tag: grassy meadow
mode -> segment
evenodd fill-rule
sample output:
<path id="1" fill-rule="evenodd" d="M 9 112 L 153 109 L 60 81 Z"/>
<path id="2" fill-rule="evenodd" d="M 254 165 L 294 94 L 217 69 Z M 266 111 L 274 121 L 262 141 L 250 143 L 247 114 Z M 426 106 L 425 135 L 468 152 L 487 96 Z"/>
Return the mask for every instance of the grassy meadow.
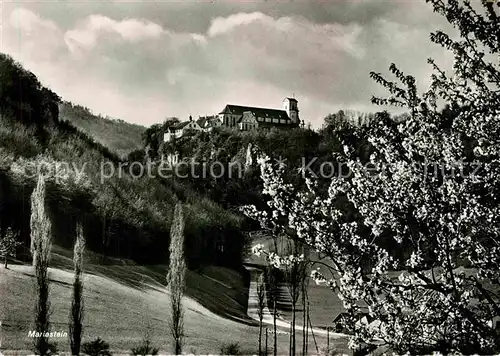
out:
<path id="1" fill-rule="evenodd" d="M 109 343 L 112 354 L 127 354 L 133 346 L 138 346 L 148 330 L 153 344 L 163 354 L 171 352 L 169 328 L 167 323 L 169 312 L 167 293 L 163 282 L 167 266 L 140 266 L 126 260 L 110 260 L 96 254 L 88 253 L 84 281 L 85 314 L 84 327 L 84 342 L 99 337 Z M 246 307 L 248 288 L 242 276 L 231 270 L 220 267 L 208 267 L 200 273 L 189 271 L 187 277 L 187 286 L 185 302 L 185 325 L 186 335 L 184 352 L 197 354 L 220 353 L 220 347 L 226 343 L 238 342 L 243 354 L 256 354 L 258 347 L 258 324 L 246 316 Z M 32 349 L 32 339 L 28 337 L 28 331 L 32 329 L 34 298 L 34 277 L 31 265 L 11 264 L 8 269 L 0 268 L 0 319 L 2 323 L 2 353 L 7 354 L 30 354 Z M 71 269 L 70 251 L 54 246 L 49 272 L 51 283 L 51 303 L 52 313 L 50 317 L 53 331 L 67 331 L 73 276 Z M 279 354 L 286 354 L 288 350 L 288 334 L 278 334 Z M 67 338 L 52 339 L 56 342 L 60 354 L 70 349 Z M 327 344 L 323 336 L 315 336 L 319 348 Z M 308 347 L 314 353 L 316 347 L 311 336 Z M 298 334 L 297 344 L 301 346 L 301 338 Z M 270 336 L 269 341 L 270 349 L 272 342 Z"/>

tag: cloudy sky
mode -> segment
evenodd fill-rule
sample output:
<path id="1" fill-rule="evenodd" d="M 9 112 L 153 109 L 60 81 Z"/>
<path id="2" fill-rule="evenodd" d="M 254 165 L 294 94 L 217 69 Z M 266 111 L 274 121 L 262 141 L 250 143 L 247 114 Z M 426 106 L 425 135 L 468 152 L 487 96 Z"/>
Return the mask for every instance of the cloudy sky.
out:
<path id="1" fill-rule="evenodd" d="M 370 70 L 385 73 L 391 62 L 397 63 L 402 70 L 417 77 L 425 88 L 430 71 L 425 59 L 432 57 L 445 65 L 450 61 L 442 49 L 429 41 L 430 31 L 445 28 L 443 22 L 423 0 L 312 0 L 182 1 L 46 1 L 3 1 L 1 51 L 8 53 L 37 75 L 44 84 L 50 87 L 65 99 L 89 107 L 95 112 L 146 125 L 162 121 L 166 116 L 177 116 L 184 120 L 191 114 L 195 116 L 221 112 L 226 103 L 280 108 L 283 97 L 294 95 L 298 99 L 301 118 L 317 127 L 327 114 L 343 108 L 372 111 L 377 109 L 369 103 L 371 95 L 384 93 L 369 77 Z"/>

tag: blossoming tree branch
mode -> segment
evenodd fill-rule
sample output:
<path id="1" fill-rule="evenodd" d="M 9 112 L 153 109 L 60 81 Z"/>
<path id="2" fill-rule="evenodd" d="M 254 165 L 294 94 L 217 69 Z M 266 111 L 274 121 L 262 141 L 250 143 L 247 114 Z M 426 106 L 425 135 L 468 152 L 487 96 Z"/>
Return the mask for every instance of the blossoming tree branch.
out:
<path id="1" fill-rule="evenodd" d="M 389 67 L 395 81 L 388 80 L 378 73 L 371 73 L 371 77 L 389 91 L 388 98 L 372 98 L 373 104 L 402 106 L 408 112 L 406 120 L 395 122 L 387 112 L 378 113 L 376 122 L 368 128 L 352 129 L 370 142 L 370 157 L 364 164 L 352 141 L 345 140 L 343 152 L 334 152 L 334 159 L 348 167 L 350 175 L 340 174 L 326 181 L 314 177 L 306 178 L 306 189 L 299 190 L 286 180 L 285 167 L 275 165 L 263 152 L 257 152 L 268 209 L 246 206 L 244 211 L 276 236 L 280 235 L 307 245 L 330 260 L 333 273 L 314 269 L 311 275 L 317 282 L 326 282 L 342 301 L 350 318 L 351 349 L 370 343 L 381 343 L 394 352 L 429 353 L 434 351 L 491 354 L 500 352 L 500 337 L 496 322 L 500 315 L 500 75 L 498 59 L 500 55 L 500 18 L 498 5 L 490 1 L 427 0 L 436 12 L 444 17 L 458 31 L 457 38 L 440 31 L 431 34 L 431 40 L 453 54 L 454 63 L 452 71 L 442 69 L 430 58 L 429 63 L 434 68 L 429 89 L 419 95 L 414 77 L 404 74 L 394 63 Z M 257 244 L 252 252 L 266 255 L 270 264 L 278 267 L 304 261 L 304 256 L 282 256 Z M 378 323 L 372 324 L 355 323 L 357 315 L 366 310 Z M 440 170 L 428 169 L 437 162 Z"/>

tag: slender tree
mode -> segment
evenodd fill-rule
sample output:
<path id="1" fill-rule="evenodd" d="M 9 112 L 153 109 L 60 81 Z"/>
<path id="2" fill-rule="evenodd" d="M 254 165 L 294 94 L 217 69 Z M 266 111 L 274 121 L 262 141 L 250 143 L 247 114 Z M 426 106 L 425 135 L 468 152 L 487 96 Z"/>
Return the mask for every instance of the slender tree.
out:
<path id="1" fill-rule="evenodd" d="M 173 346 L 177 355 L 182 353 L 184 334 L 184 322 L 183 324 L 184 313 L 182 299 L 185 287 L 185 278 L 186 268 L 184 252 L 184 222 L 182 206 L 180 202 L 176 204 L 170 237 L 171 238 L 170 247 L 170 262 L 169 269 L 167 276 L 168 289 L 170 294 L 170 301 L 171 313 L 169 325 L 173 339 Z"/>
<path id="2" fill-rule="evenodd" d="M 259 355 L 263 354 L 262 353 L 261 351 L 262 349 L 262 334 L 263 320 L 265 304 L 265 285 L 263 276 L 262 274 L 258 276 L 257 285 L 257 293 L 258 311 L 257 309 L 259 320 Z"/>
<path id="3" fill-rule="evenodd" d="M 307 354 L 307 313 L 306 315 L 307 310 L 306 305 L 307 289 L 308 285 L 307 266 L 307 262 L 304 262 L 300 271 L 301 273 L 300 278 L 300 282 L 302 309 L 303 320 L 302 321 L 302 336 L 303 340 L 302 347 L 302 354 L 305 355 Z M 308 250 L 306 246 L 303 246 L 303 253 L 308 259 Z"/>
<path id="4" fill-rule="evenodd" d="M 72 355 L 79 355 L 82 337 L 84 312 L 83 289 L 82 272 L 83 274 L 83 263 L 85 247 L 85 242 L 82 225 L 78 223 L 76 233 L 76 241 L 74 247 L 74 254 L 73 258 L 74 268 L 73 296 L 71 309 L 69 317 L 70 321 L 69 324 L 69 336 Z"/>
<path id="5" fill-rule="evenodd" d="M 266 283 L 266 294 L 268 303 L 272 307 L 273 311 L 273 331 L 274 335 L 273 346 L 273 355 L 276 356 L 277 354 L 277 327 L 276 323 L 277 319 L 277 311 L 276 304 L 278 297 L 279 291 L 279 287 L 278 270 L 271 266 L 267 266 L 265 271 Z"/>
<path id="6" fill-rule="evenodd" d="M 40 355 L 47 355 L 50 351 L 50 346 L 47 335 L 50 329 L 49 316 L 50 303 L 49 296 L 49 282 L 48 269 L 51 247 L 51 222 L 47 213 L 45 201 L 46 191 L 45 181 L 44 177 L 40 175 L 36 186 L 32 194 L 31 201 L 31 250 L 36 280 L 35 315 L 35 328 L 36 332 L 40 333 L 40 337 L 35 338 L 34 345 L 36 352 Z"/>
<path id="7" fill-rule="evenodd" d="M 9 227 L 3 237 L 0 237 L 0 256 L 4 256 L 4 266 L 7 270 L 8 266 L 8 257 L 16 257 L 16 249 L 21 243 L 17 241 L 17 236 L 13 232 Z"/>
<path id="8" fill-rule="evenodd" d="M 304 280 L 305 269 L 304 254 L 298 255 L 298 244 L 294 243 L 289 250 L 293 252 L 288 259 L 285 260 L 285 279 L 287 288 L 291 299 L 292 309 L 292 318 L 290 332 L 290 355 L 296 355 L 296 319 L 297 303 L 303 289 L 302 285 Z"/>

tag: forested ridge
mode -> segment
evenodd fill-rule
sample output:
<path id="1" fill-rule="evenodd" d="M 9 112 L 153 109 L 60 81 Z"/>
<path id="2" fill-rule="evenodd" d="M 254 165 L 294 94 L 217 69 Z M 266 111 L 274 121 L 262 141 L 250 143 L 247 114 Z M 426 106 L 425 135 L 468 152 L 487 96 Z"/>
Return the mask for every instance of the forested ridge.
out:
<path id="1" fill-rule="evenodd" d="M 122 157 L 126 157 L 131 151 L 142 148 L 142 142 L 141 137 L 146 129 L 144 126 L 139 125 L 126 122 L 120 119 L 115 119 L 92 113 L 89 108 L 63 100 L 59 105 L 59 115 L 61 120 L 67 121 L 80 130 L 89 135 L 96 141 L 100 143 Z"/>
<path id="2" fill-rule="evenodd" d="M 36 183 L 38 173 L 43 172 L 47 177 L 48 202 L 53 223 L 53 238 L 55 243 L 67 247 L 72 245 L 77 221 L 81 220 L 89 248 L 105 255 L 131 258 L 141 263 L 165 263 L 168 259 L 169 233 L 173 209 L 177 200 L 182 199 L 186 213 L 186 239 L 200 255 L 188 252 L 186 257 L 191 267 L 198 267 L 201 263 L 214 264 L 238 265 L 241 258 L 244 240 L 241 231 L 242 218 L 238 215 L 227 212 L 216 203 L 176 183 L 157 180 L 146 177 L 132 177 L 126 172 L 119 177 L 113 176 L 102 181 L 101 168 L 105 164 L 116 166 L 124 160 L 113 150 L 96 141 L 93 136 L 81 131 L 65 120 L 61 120 L 59 109 L 62 102 L 60 97 L 42 85 L 34 74 L 28 71 L 8 56 L 2 54 L 0 58 L 0 71 L 2 78 L 0 90 L 0 233 L 4 234 L 10 226 L 24 243 L 17 256 L 28 260 L 30 208 L 29 197 Z M 232 237 L 225 241 L 225 252 L 229 257 L 214 253 L 220 235 Z M 67 102 L 61 112 L 68 112 Z M 218 237 L 206 232 L 217 231 Z"/>

